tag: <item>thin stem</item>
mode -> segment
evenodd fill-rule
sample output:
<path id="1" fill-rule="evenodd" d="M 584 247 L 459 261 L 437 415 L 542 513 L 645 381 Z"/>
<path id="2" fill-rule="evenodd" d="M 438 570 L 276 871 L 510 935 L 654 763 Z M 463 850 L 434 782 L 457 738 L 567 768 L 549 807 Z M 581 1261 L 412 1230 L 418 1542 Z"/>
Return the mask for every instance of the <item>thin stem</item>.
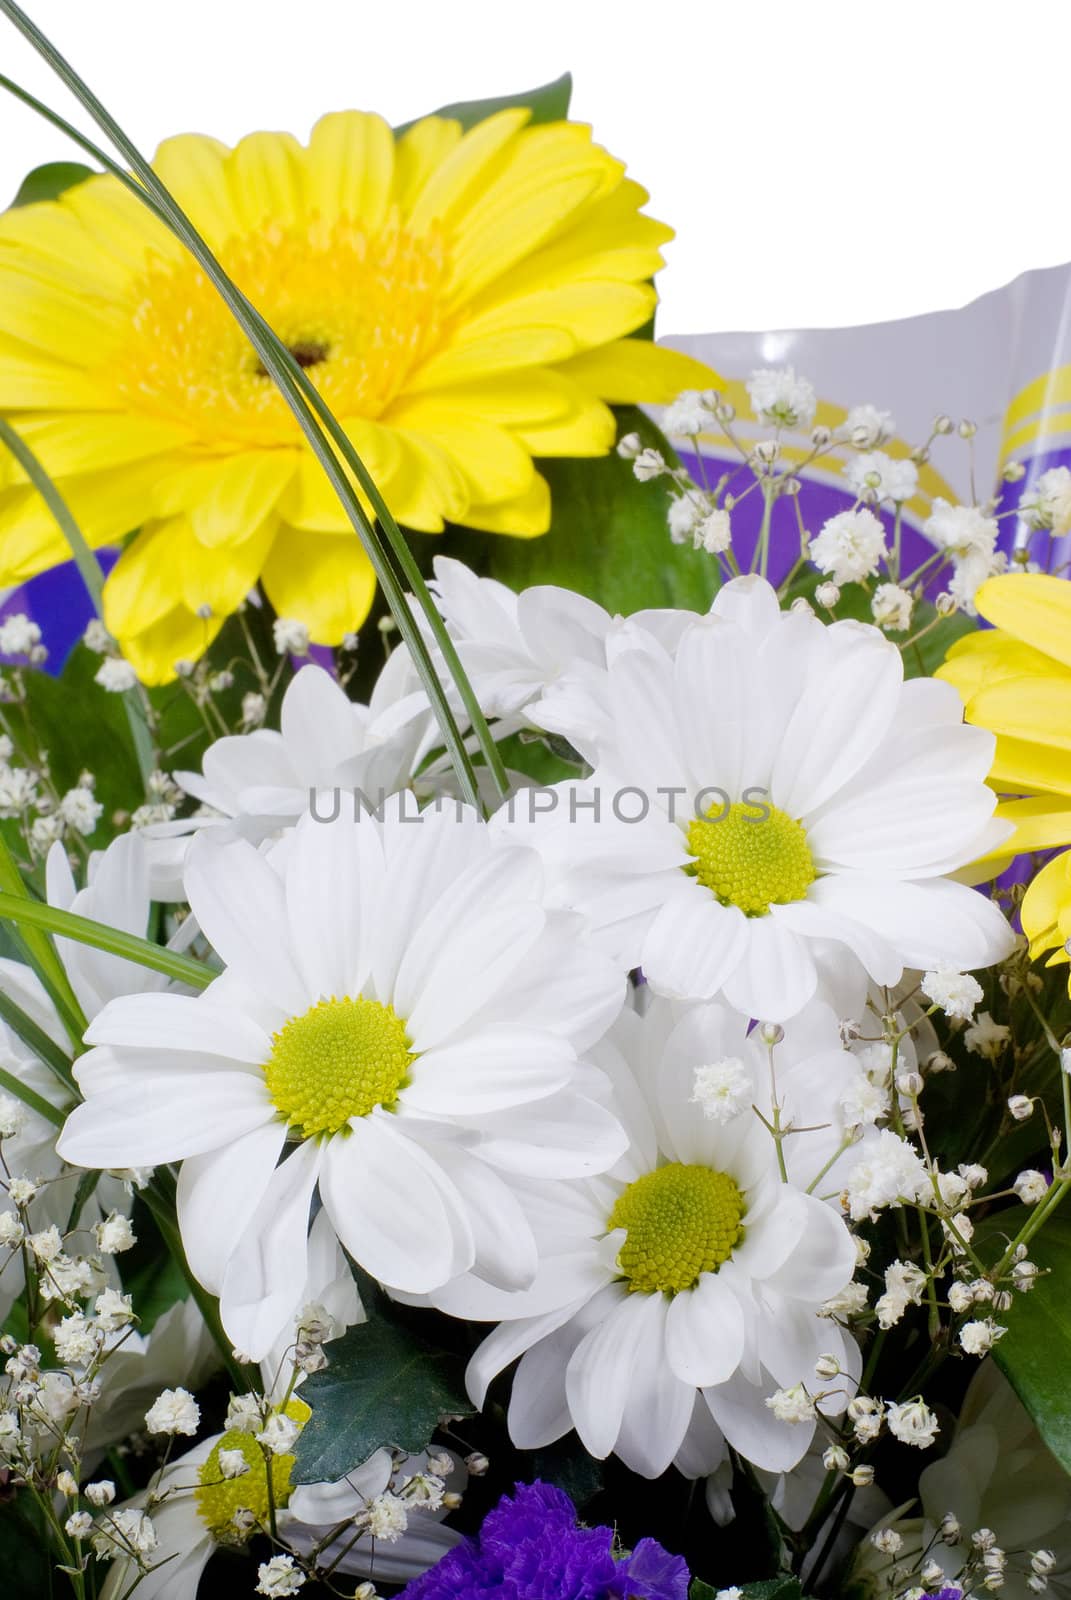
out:
<path id="1" fill-rule="evenodd" d="M 0 918 L 8 918 L 20 925 L 64 936 L 159 972 L 181 983 L 200 989 L 207 987 L 218 974 L 195 960 L 136 936 L 84 917 L 4 892 L 0 892 Z M 86 1026 L 83 1018 L 82 1033 Z"/>

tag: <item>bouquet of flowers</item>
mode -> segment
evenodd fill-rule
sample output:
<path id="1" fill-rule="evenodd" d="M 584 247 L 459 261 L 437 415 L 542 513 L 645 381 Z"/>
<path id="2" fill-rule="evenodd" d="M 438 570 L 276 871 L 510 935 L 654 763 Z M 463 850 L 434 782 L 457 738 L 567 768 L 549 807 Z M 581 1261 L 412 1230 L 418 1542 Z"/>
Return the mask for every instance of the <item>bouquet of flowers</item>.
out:
<path id="1" fill-rule="evenodd" d="M 452 106 L 398 130 L 363 111 L 325 115 L 306 146 L 283 134 L 168 139 L 150 163 L 16 4 L 0 3 L 91 113 L 115 154 L 68 128 L 94 164 L 37 169 L 0 225 L 0 859 L 0 1552 L 19 1600 L 203 1600 L 217 1594 L 423 1600 L 916 1600 L 1068 1591 L 1071 1573 L 1071 1323 L 1067 1320 L 1071 1105 L 1071 649 L 1071 469 L 1009 454 L 992 499 L 974 489 L 975 424 L 943 415 L 913 440 L 875 403 L 832 409 L 791 366 L 722 371 L 651 338 L 664 228 L 623 166 L 568 116 L 568 79 L 516 99 Z M 969 493 L 946 486 L 956 451 L 968 461 Z"/>

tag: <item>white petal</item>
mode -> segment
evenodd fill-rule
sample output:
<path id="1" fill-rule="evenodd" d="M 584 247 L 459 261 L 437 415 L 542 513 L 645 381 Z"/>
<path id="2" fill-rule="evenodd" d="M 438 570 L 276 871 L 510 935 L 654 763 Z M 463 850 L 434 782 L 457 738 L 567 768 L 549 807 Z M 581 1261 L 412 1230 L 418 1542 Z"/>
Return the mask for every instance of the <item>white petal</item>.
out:
<path id="1" fill-rule="evenodd" d="M 298 785 L 306 790 L 331 783 L 333 771 L 339 763 L 359 750 L 361 743 L 360 723 L 358 710 L 330 674 L 314 663 L 307 663 L 293 676 L 284 698 L 280 713 L 280 727 L 288 761 Z"/>
<path id="2" fill-rule="evenodd" d="M 382 1284 L 418 1294 L 432 1292 L 472 1265 L 475 1247 L 462 1200 L 435 1159 L 394 1125 L 388 1114 L 352 1119 L 349 1137 L 332 1139 L 327 1146 L 320 1183 L 321 1195 L 342 1243 L 357 1262 Z"/>
<path id="3" fill-rule="evenodd" d="M 844 1221 L 831 1206 L 810 1195 L 797 1193 L 793 1204 L 805 1214 L 805 1226 L 793 1250 L 776 1270 L 764 1278 L 768 1286 L 786 1296 L 816 1304 L 834 1296 L 851 1280 L 856 1267 L 856 1257 L 853 1239 Z"/>
<path id="4" fill-rule="evenodd" d="M 540 1262 L 534 1278 L 527 1287 L 515 1290 L 499 1288 L 470 1272 L 460 1275 L 442 1288 L 422 1299 L 450 1315 L 464 1320 L 512 1322 L 554 1313 L 562 1306 L 585 1300 L 603 1288 L 612 1274 L 589 1242 L 585 1247 L 566 1253 L 547 1253 Z"/>
<path id="5" fill-rule="evenodd" d="M 638 1353 L 645 1342 L 646 1327 L 652 1322 L 661 1326 L 663 1315 L 660 1295 L 629 1294 L 622 1285 L 614 1285 L 617 1303 L 603 1315 L 602 1320 L 586 1334 L 569 1362 L 566 1377 L 566 1391 L 571 1417 L 587 1452 L 601 1460 L 614 1449 L 632 1382 Z"/>
<path id="6" fill-rule="evenodd" d="M 824 648 L 811 654 L 805 686 L 781 742 L 769 785 L 774 803 L 794 818 L 804 817 L 853 777 L 887 732 L 900 698 L 903 670 L 899 650 L 873 629 L 850 623 L 838 623 L 827 629 Z"/>
<path id="7" fill-rule="evenodd" d="M 500 1324 L 484 1339 L 471 1358 L 466 1371 L 466 1389 L 473 1403 L 482 1410 L 490 1383 L 524 1352 L 565 1324 L 586 1302 L 586 1298 L 565 1304 L 539 1316 Z"/>
<path id="8" fill-rule="evenodd" d="M 797 1013 L 813 997 L 817 983 L 817 974 L 813 958 L 806 942 L 777 916 L 775 907 L 768 915 L 746 919 L 746 932 L 741 942 L 740 959 L 724 981 L 724 997 L 743 1014 L 764 1021 L 781 1022 Z"/>
<path id="9" fill-rule="evenodd" d="M 898 982 L 904 964 L 878 930 L 844 914 L 831 903 L 837 891 L 822 886 L 827 880 L 821 879 L 810 886 L 807 899 L 772 908 L 771 914 L 779 923 L 811 941 L 833 941 L 848 948 L 859 960 L 876 983 L 890 985 Z M 842 966 L 845 951 L 836 951 Z"/>
<path id="10" fill-rule="evenodd" d="M 738 1300 L 732 1289 L 730 1267 L 728 1263 L 719 1273 L 704 1273 L 692 1290 L 677 1294 L 669 1305 L 666 1321 L 666 1357 L 673 1372 L 680 1381 L 701 1387 L 726 1381 L 738 1367 L 744 1341 L 744 1317 Z"/>
<path id="11" fill-rule="evenodd" d="M 260 1081 L 247 1072 L 221 1072 L 209 1077 L 193 1071 L 184 1079 L 133 1079 L 122 1086 L 95 1096 L 73 1110 L 56 1146 L 65 1159 L 75 1165 L 105 1168 L 154 1165 L 204 1153 L 229 1144 L 272 1119 L 276 1113 Z"/>
<path id="12" fill-rule="evenodd" d="M 983 894 L 943 878 L 916 883 L 841 873 L 820 879 L 811 887 L 816 903 L 853 918 L 876 931 L 894 949 L 904 966 L 927 970 L 948 966 L 956 970 L 973 970 L 1003 960 L 1013 948 L 1014 937 L 1008 923 L 996 904 Z"/>
<path id="13" fill-rule="evenodd" d="M 778 626 L 783 619 L 776 593 L 767 580 L 756 574 L 750 574 L 731 580 L 720 588 L 711 606 L 711 614 L 731 622 L 748 634 L 760 637 Z"/>
<path id="14" fill-rule="evenodd" d="M 806 1453 L 815 1432 L 815 1423 L 790 1424 L 778 1421 L 764 1402 L 777 1386 L 772 1377 L 754 1386 L 738 1373 L 725 1384 L 705 1389 L 703 1393 L 714 1419 L 730 1445 L 755 1466 L 770 1472 L 787 1472 L 799 1462 Z"/>
<path id="15" fill-rule="evenodd" d="M 480 1131 L 479 1157 L 504 1171 L 533 1177 L 578 1178 L 608 1171 L 624 1153 L 628 1144 L 627 1134 L 612 1112 L 584 1096 L 566 1090 L 525 1107 L 522 1118 L 512 1111 L 468 1119 L 470 1126 Z"/>
<path id="16" fill-rule="evenodd" d="M 228 968 L 254 991 L 263 993 L 295 1015 L 307 1009 L 309 997 L 287 949 L 285 895 L 283 885 L 276 872 L 252 845 L 241 839 L 217 845 L 204 833 L 193 840 L 186 859 L 185 883 L 188 900 L 205 934 Z"/>
<path id="17" fill-rule="evenodd" d="M 533 1283 L 539 1264 L 536 1243 L 528 1219 L 514 1194 L 490 1167 L 467 1152 L 443 1145 L 437 1149 L 436 1158 L 456 1189 L 466 1210 L 473 1236 L 476 1254 L 472 1272 L 487 1283 L 505 1291 L 523 1291 Z"/>
<path id="18" fill-rule="evenodd" d="M 681 1381 L 670 1369 L 665 1354 L 665 1321 L 669 1304 L 662 1296 L 652 1296 L 659 1304 L 659 1313 L 648 1322 L 637 1357 L 614 1452 L 634 1471 L 650 1479 L 661 1477 L 682 1447 L 691 1423 L 696 1393 L 693 1385 Z"/>
<path id="19" fill-rule="evenodd" d="M 736 906 L 722 907 L 711 892 L 700 884 L 686 880 L 659 909 L 643 943 L 641 958 L 644 975 L 654 991 L 673 998 L 710 999 L 718 992 L 740 959 L 747 931 L 747 920 Z"/>
<path id="20" fill-rule="evenodd" d="M 274 1119 L 221 1149 L 185 1160 L 178 1178 L 177 1207 L 180 1230 L 189 1265 L 201 1283 L 216 1295 L 220 1293 L 225 1267 L 263 1196 L 282 1150 L 286 1130 L 281 1121 Z"/>
<path id="21" fill-rule="evenodd" d="M 225 1057 L 239 1063 L 262 1064 L 271 1055 L 271 1039 L 255 1021 L 207 997 L 188 997 L 175 994 L 131 994 L 109 1002 L 86 1030 L 86 1043 L 193 1053 Z"/>
<path id="22" fill-rule="evenodd" d="M 364 985 L 370 965 L 368 947 L 381 921 L 382 851 L 374 822 L 365 816 L 358 820 L 344 812 L 332 823 L 319 822 L 310 814 L 302 818 L 292 834 L 286 878 L 287 918 L 295 961 L 309 994 L 328 998 L 357 997 Z"/>
<path id="23" fill-rule="evenodd" d="M 429 1113 L 461 1116 L 502 1110 L 546 1098 L 565 1086 L 573 1075 L 577 1059 L 568 1043 L 552 1034 L 531 1029 L 499 1027 L 461 1036 L 449 1044 L 428 1050 L 413 1065 L 410 1081 L 400 1094 L 406 1107 Z"/>
<path id="24" fill-rule="evenodd" d="M 395 989 L 395 1007 L 406 1019 L 415 1048 L 422 1051 L 447 1040 L 510 980 L 543 930 L 545 914 L 539 901 L 543 883 L 542 867 L 534 851 L 501 848 L 462 875 L 413 933 L 399 968 Z"/>
<path id="25" fill-rule="evenodd" d="M 307 1271 L 307 1243 L 311 1202 L 321 1160 L 321 1148 L 315 1140 L 307 1140 L 276 1168 L 225 1271 L 220 1302 L 221 1317 L 229 1337 L 254 1360 L 260 1360 L 300 1310 Z"/>

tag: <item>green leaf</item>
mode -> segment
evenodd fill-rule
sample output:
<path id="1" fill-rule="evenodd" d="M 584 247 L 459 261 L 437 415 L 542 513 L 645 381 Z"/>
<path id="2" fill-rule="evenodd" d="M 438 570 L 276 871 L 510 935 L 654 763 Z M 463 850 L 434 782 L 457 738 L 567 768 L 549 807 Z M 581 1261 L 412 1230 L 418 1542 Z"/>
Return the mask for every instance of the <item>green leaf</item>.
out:
<path id="1" fill-rule="evenodd" d="M 1071 1216 L 1061 1212 L 1046 1220 L 1028 1246 L 1030 1259 L 1043 1269 L 1051 1269 L 1048 1276 L 1040 1278 L 1031 1293 L 1016 1295 L 1012 1308 L 999 1319 L 1008 1330 L 994 1347 L 993 1357 L 1014 1388 L 1046 1444 L 1065 1470 L 1071 1474 L 1071 1385 L 1067 1382 L 1071 1366 L 1071 1323 L 1067 1308 L 1067 1276 L 1071 1268 Z M 1018 1207 L 987 1220 L 977 1233 L 981 1237 L 999 1234 L 1014 1238 L 1030 1213 Z"/>
<path id="2" fill-rule="evenodd" d="M 466 131 L 497 112 L 516 107 L 527 107 L 532 111 L 531 123 L 535 124 L 564 120 L 568 115 L 572 86 L 571 74 L 565 73 L 558 79 L 530 90 L 510 95 L 455 103 L 441 107 L 433 114 L 459 121 Z M 396 131 L 403 133 L 410 123 Z"/>
<path id="3" fill-rule="evenodd" d="M 715 1600 L 717 1592 L 714 1587 L 699 1578 L 694 1578 L 689 1591 L 689 1600 Z"/>
<path id="4" fill-rule="evenodd" d="M 539 465 L 552 490 L 552 523 L 547 535 L 522 541 L 497 536 L 488 543 L 486 570 L 516 590 L 535 584 L 556 584 L 586 594 L 611 612 L 625 615 L 650 607 L 679 607 L 707 612 L 718 585 L 718 566 L 710 554 L 671 544 L 667 523 L 669 492 L 659 480 L 642 485 L 636 481 L 630 463 L 613 454 L 596 459 L 544 460 Z M 618 413 L 621 433 L 637 432 L 645 445 L 658 449 L 671 461 L 674 453 L 654 424 L 636 408 L 621 408 Z M 465 532 L 469 551 L 474 536 Z"/>
<path id="5" fill-rule="evenodd" d="M 551 1484 L 563 1490 L 580 1512 L 604 1488 L 605 1478 L 603 1462 L 591 1457 L 583 1448 L 574 1434 L 565 1439 L 533 1452 L 527 1464 L 530 1478 Z"/>
<path id="6" fill-rule="evenodd" d="M 21 1600 L 44 1600 L 57 1592 L 53 1585 L 49 1532 L 42 1512 L 28 1490 L 19 1490 L 12 1501 L 0 1506 L 0 1568 L 4 1575 L 4 1592 Z M 59 1592 L 71 1592 L 60 1588 Z"/>
<path id="7" fill-rule="evenodd" d="M 772 1579 L 753 1582 L 742 1586 L 742 1593 L 750 1600 L 801 1600 L 801 1588 L 798 1579 L 790 1574 L 781 1574 Z"/>
<path id="8" fill-rule="evenodd" d="M 44 164 L 37 167 L 27 174 L 11 204 L 11 208 L 20 207 L 34 203 L 53 200 L 69 189 L 96 175 L 91 168 L 81 163 L 61 161 Z"/>
<path id="9" fill-rule="evenodd" d="M 400 1323 L 391 1322 L 373 1312 L 369 1321 L 354 1327 L 326 1347 L 330 1363 L 325 1371 L 308 1376 L 300 1394 L 313 1410 L 296 1443 L 292 1482 L 302 1484 L 336 1481 L 368 1459 L 377 1449 L 389 1445 L 413 1454 L 426 1447 L 442 1417 L 474 1414 L 464 1391 L 464 1359 L 435 1346 Z"/>

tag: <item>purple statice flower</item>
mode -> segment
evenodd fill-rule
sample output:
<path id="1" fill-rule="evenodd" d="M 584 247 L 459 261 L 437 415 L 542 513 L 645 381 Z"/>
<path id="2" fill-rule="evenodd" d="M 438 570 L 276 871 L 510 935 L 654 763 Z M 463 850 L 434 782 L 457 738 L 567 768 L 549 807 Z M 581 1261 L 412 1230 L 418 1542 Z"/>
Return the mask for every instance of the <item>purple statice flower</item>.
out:
<path id="1" fill-rule="evenodd" d="M 400 1600 L 688 1600 L 689 1574 L 684 1559 L 668 1554 L 654 1539 L 643 1539 L 629 1556 L 614 1558 L 612 1529 L 578 1527 L 575 1508 L 566 1493 L 555 1487 L 538 1481 L 531 1485 L 518 1484 L 486 1517 L 478 1536 L 454 1548 L 427 1572 L 409 1583 Z"/>

